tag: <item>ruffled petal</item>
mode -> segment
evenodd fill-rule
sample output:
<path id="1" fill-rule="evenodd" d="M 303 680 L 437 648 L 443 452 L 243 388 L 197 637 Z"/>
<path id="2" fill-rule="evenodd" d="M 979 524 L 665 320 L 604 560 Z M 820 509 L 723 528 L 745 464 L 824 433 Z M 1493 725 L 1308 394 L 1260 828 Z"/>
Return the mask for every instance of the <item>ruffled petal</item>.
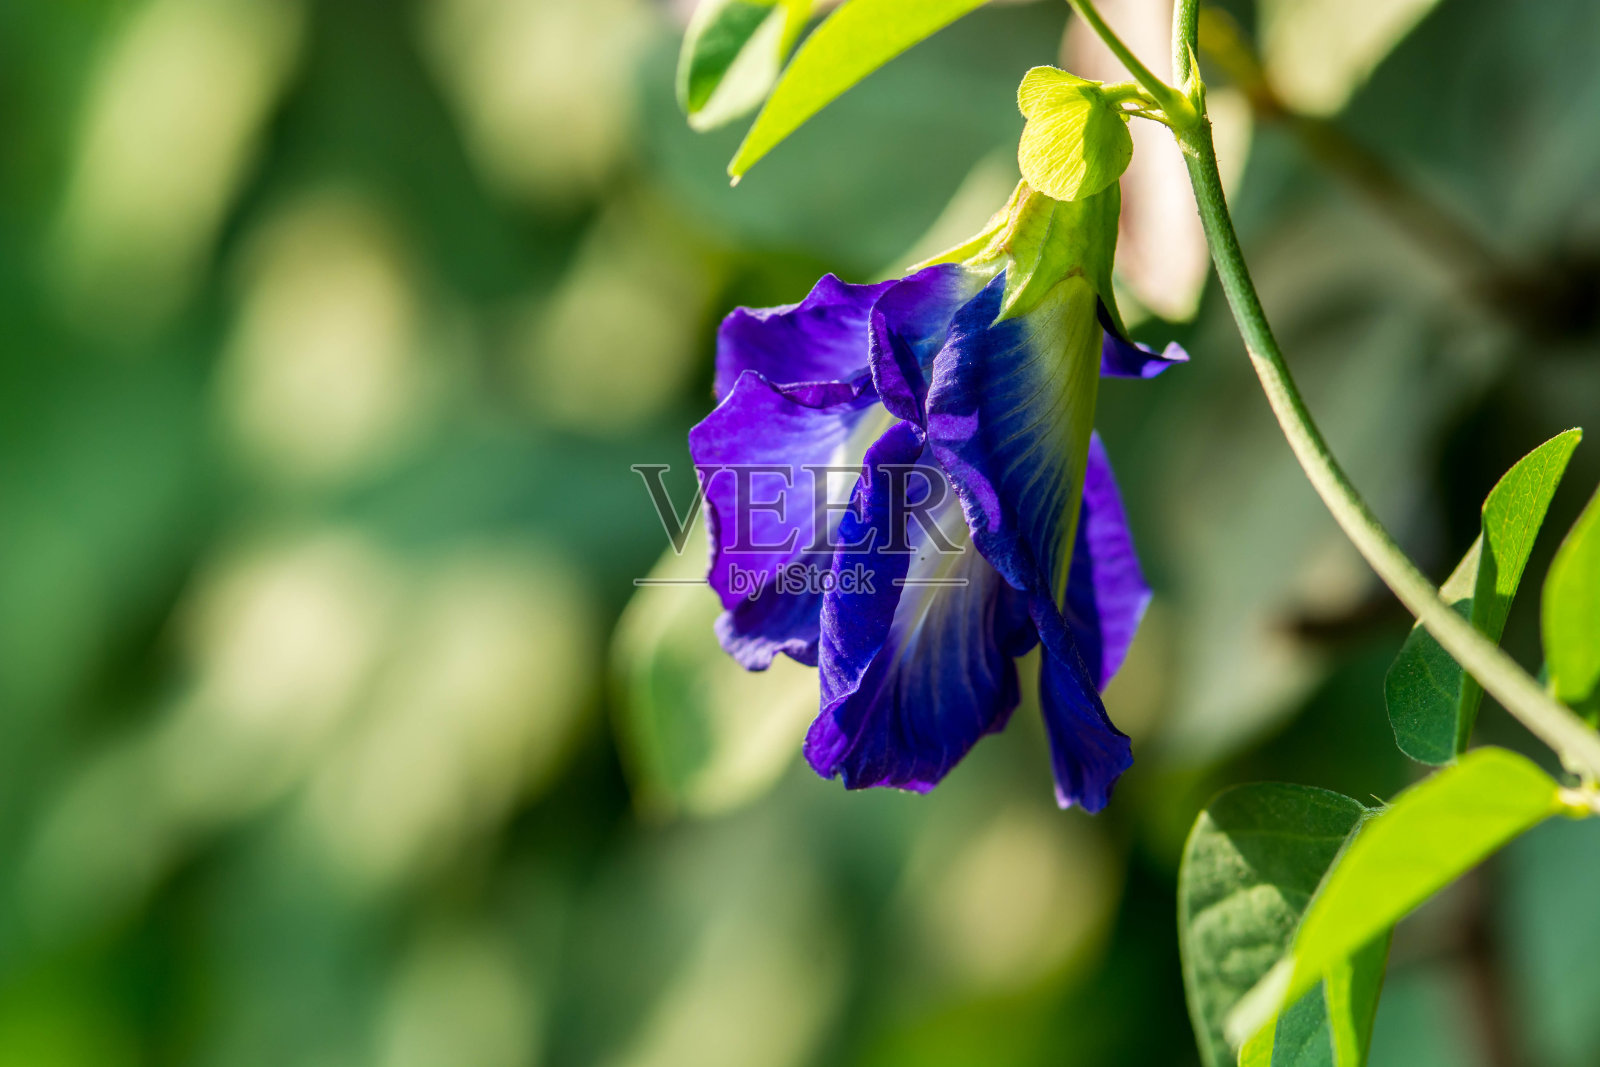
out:
<path id="1" fill-rule="evenodd" d="M 822 777 L 840 777 L 848 789 L 882 785 L 927 792 L 986 734 L 1001 729 L 1020 698 L 1014 662 L 1035 640 L 1023 596 L 1010 588 L 971 545 L 956 502 L 929 500 L 926 491 L 942 492 L 942 483 L 915 475 L 894 477 L 891 470 L 927 457 L 918 428 L 904 421 L 888 432 L 869 454 L 855 498 L 855 509 L 840 528 L 841 539 L 854 541 L 872 531 L 877 549 L 867 554 L 837 554 L 835 587 L 824 596 L 819 662 L 824 704 L 805 741 L 806 758 Z M 941 533 L 937 538 L 914 519 L 908 524 L 910 555 L 884 550 L 892 544 L 892 523 L 903 514 L 891 505 L 897 492 L 912 505 L 922 505 Z M 853 568 L 868 579 L 845 580 Z"/>
<path id="2" fill-rule="evenodd" d="M 854 475 L 869 444 L 889 421 L 865 376 L 852 383 L 816 383 L 779 386 L 750 370 L 742 374 L 725 400 L 689 433 L 690 449 L 705 491 L 704 510 L 712 552 L 708 581 L 727 609 L 716 626 L 723 647 L 748 669 L 764 669 L 779 652 L 814 666 L 821 599 L 814 581 L 779 582 L 781 571 L 801 577 L 829 573 L 832 559 L 829 525 L 836 525 L 842 509 L 821 506 L 848 502 Z M 811 466 L 839 467 L 841 473 L 828 478 L 820 502 Z"/>
<path id="3" fill-rule="evenodd" d="M 744 371 L 752 370 L 777 383 L 852 381 L 867 368 L 869 313 L 879 296 L 896 284 L 897 280 L 867 285 L 844 283 L 831 274 L 823 277 L 801 303 L 761 309 L 739 308 L 728 315 L 719 328 L 714 389 L 719 402 L 727 396 Z"/>
<path id="4" fill-rule="evenodd" d="M 981 289 L 988 278 L 952 263 L 928 267 L 906 278 L 883 293 L 873 307 L 870 319 L 870 358 L 875 386 L 886 407 L 897 417 L 923 425 L 925 420 L 924 406 L 934 358 L 943 345 L 955 313 Z"/>
<path id="5" fill-rule="evenodd" d="M 1077 275 L 1058 283 L 1028 315 L 996 322 L 1005 280 L 1001 275 L 956 314 L 946 343 L 936 358 L 927 404 L 927 432 L 932 450 L 953 483 L 980 553 L 1019 591 L 1043 590 L 1054 604 L 1064 601 L 1097 389 L 1101 329 L 1095 315 L 1096 298 L 1087 281 Z"/>
<path id="6" fill-rule="evenodd" d="M 1078 525 L 1064 609 L 1064 614 L 1077 647 L 1097 688 L 1104 689 L 1121 665 L 1152 596 L 1141 569 L 1119 493 L 1103 443 L 1097 433 L 1091 436 Z"/>
<path id="7" fill-rule="evenodd" d="M 1148 379 L 1155 377 L 1174 365 L 1188 362 L 1190 356 L 1177 342 L 1170 342 L 1160 354 L 1148 346 L 1136 343 L 1123 336 L 1102 303 L 1099 315 L 1104 331 L 1101 356 L 1101 373 L 1103 377 Z"/>
<path id="8" fill-rule="evenodd" d="M 1077 805 L 1092 813 L 1100 811 L 1108 803 L 1114 783 L 1132 763 L 1131 742 L 1112 724 L 1101 701 L 1095 681 L 1074 644 L 1065 620 L 1050 602 L 1037 594 L 1031 602 L 1031 614 L 1041 643 L 1040 702 L 1051 753 L 1057 800 L 1061 807 Z"/>

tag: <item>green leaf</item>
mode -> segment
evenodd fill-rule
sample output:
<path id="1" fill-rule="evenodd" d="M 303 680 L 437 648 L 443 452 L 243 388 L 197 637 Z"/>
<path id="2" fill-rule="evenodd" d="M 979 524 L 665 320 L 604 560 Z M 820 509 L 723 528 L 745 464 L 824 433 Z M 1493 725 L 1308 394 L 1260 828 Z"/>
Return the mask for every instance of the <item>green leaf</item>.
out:
<path id="1" fill-rule="evenodd" d="M 811 34 L 786 70 L 729 165 L 728 172 L 737 182 L 758 160 L 828 104 L 894 57 L 984 4 L 987 0 L 848 0 Z"/>
<path id="2" fill-rule="evenodd" d="M 1279 1017 L 1274 1027 L 1264 1027 L 1240 1050 L 1240 1067 L 1364 1067 L 1370 1046 L 1370 1037 L 1387 963 L 1390 936 L 1387 932 L 1332 969 L 1321 986 L 1314 987 Z"/>
<path id="3" fill-rule="evenodd" d="M 1023 179 L 1034 188 L 1058 200 L 1071 201 L 1100 192 L 1120 177 L 1131 161 L 1133 147 L 1126 116 L 1108 100 L 1099 82 L 1088 81 L 1052 67 L 1035 67 L 1024 76 L 1018 91 L 1018 105 L 1027 121 L 1019 145 L 1019 163 Z"/>
<path id="4" fill-rule="evenodd" d="M 1323 987 L 1334 1050 L 1334 1062 L 1340 1067 L 1363 1067 L 1366 1061 L 1386 969 L 1392 929 L 1382 934 L 1330 970 L 1325 978 Z"/>
<path id="5" fill-rule="evenodd" d="M 727 123 L 757 107 L 775 83 L 785 57 L 797 38 L 809 12 L 811 0 L 702 0 L 685 32 L 677 74 L 677 98 L 692 128 L 705 131 Z"/>
<path id="6" fill-rule="evenodd" d="M 1441 588 L 1441 594 L 1481 632 L 1496 642 L 1502 635 L 1511 604 L 1540 526 L 1574 449 L 1582 438 L 1580 429 L 1559 434 L 1523 458 L 1498 482 L 1483 503 L 1481 535 Z M 1482 689 L 1419 624 L 1412 630 L 1385 679 L 1385 699 L 1398 746 L 1413 759 L 1432 765 L 1448 763 L 1466 748 L 1482 696 Z"/>
<path id="7" fill-rule="evenodd" d="M 1226 1023 L 1230 1038 L 1252 1040 L 1285 1004 L 1291 1004 L 1351 956 L 1380 937 L 1420 904 L 1512 839 L 1562 809 L 1556 782 L 1526 758 L 1500 748 L 1477 749 L 1401 794 L 1381 813 L 1365 821 L 1325 881 L 1295 934 L 1293 950 L 1242 999 Z"/>
<path id="8" fill-rule="evenodd" d="M 1560 546 L 1546 579 L 1542 605 L 1542 632 L 1551 690 L 1558 699 L 1593 718 L 1600 714 L 1600 491 L 1596 492 Z"/>
<path id="9" fill-rule="evenodd" d="M 1187 999 L 1203 1061 L 1211 1067 L 1235 1062 L 1224 1032 L 1224 1023 L 1239 1001 L 1288 950 L 1299 920 L 1330 865 L 1368 812 L 1359 802 L 1335 792 L 1292 784 L 1257 784 L 1236 787 L 1219 795 L 1199 817 L 1186 845 L 1179 875 L 1179 934 Z M 1332 1053 L 1323 993 L 1316 991 L 1305 999 L 1311 1006 L 1294 1005 L 1279 1022 L 1282 1049 L 1275 1051 L 1271 1029 L 1242 1054 L 1240 1062 L 1289 1063 L 1289 1050 L 1305 1043 L 1309 1026 Z M 1340 998 L 1341 1010 L 1359 998 Z"/>
<path id="10" fill-rule="evenodd" d="M 766 672 L 747 672 L 718 646 L 713 627 L 721 605 L 709 588 L 692 581 L 703 575 L 707 549 L 703 525 L 697 522 L 681 554 L 666 552 L 650 579 L 680 584 L 646 584 L 635 593 L 618 626 L 612 651 L 618 741 L 638 806 L 654 816 L 709 815 L 736 808 L 765 792 L 798 755 L 806 727 L 818 709 L 816 672 L 780 656 Z"/>

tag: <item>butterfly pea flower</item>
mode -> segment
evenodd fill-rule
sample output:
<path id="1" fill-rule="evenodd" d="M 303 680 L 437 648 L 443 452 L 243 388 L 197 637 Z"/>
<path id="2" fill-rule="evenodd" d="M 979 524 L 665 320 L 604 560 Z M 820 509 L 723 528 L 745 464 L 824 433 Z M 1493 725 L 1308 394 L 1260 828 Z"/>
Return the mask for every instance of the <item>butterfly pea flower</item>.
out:
<path id="1" fill-rule="evenodd" d="M 709 583 L 723 601 L 716 636 L 743 667 L 760 671 L 781 654 L 820 669 L 821 708 L 805 740 L 804 754 L 816 772 L 852 788 L 886 786 L 925 792 L 939 782 L 982 736 L 1002 729 L 1020 700 L 1017 658 L 1040 648 L 1039 691 L 1059 803 L 1098 811 L 1131 761 L 1130 743 L 1106 714 L 1099 692 L 1119 669 L 1150 598 L 1107 456 L 1091 425 L 1101 376 L 1149 378 L 1188 357 L 1174 345 L 1161 354 L 1128 341 L 1112 299 L 1111 276 L 1119 202 L 1117 187 L 1069 203 L 1051 199 L 1023 184 L 977 237 L 903 278 L 862 286 L 825 276 L 798 305 L 733 311 L 717 334 L 716 409 L 690 432 L 711 546 Z"/>

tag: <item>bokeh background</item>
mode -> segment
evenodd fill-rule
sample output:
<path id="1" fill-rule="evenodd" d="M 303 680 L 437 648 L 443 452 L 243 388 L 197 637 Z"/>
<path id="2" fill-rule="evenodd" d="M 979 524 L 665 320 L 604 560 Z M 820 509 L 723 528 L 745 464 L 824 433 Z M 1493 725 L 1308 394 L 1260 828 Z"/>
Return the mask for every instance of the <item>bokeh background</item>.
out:
<path id="1" fill-rule="evenodd" d="M 1176 858 L 1198 808 L 1223 784 L 1272 777 L 1385 798 L 1417 774 L 1391 745 L 1380 684 L 1409 622 L 1344 545 L 1281 445 L 1196 243 L 1187 192 L 1159 138 L 1143 137 L 1127 190 L 1121 278 L 1143 339 L 1182 339 L 1194 361 L 1154 382 L 1107 382 L 1100 416 L 1158 597 L 1129 664 L 1106 698 L 1139 758 L 1101 817 L 1055 811 L 1041 733 L 1028 705 L 931 795 L 847 794 L 796 763 L 816 681 L 799 667 L 745 677 L 715 650 L 704 589 L 634 589 L 635 577 L 695 574 L 701 548 L 673 558 L 631 463 L 667 463 L 684 502 L 687 428 L 708 409 L 713 326 L 730 306 L 795 301 L 820 273 L 878 278 L 975 229 L 1014 182 L 1015 83 L 1039 62 L 1109 74 L 1056 1 L 991 5 L 893 64 L 822 114 L 731 190 L 722 172 L 739 132 L 691 133 L 672 101 L 672 72 L 687 5 L 620 0 L 21 0 L 0 5 L 0 1066 L 407 1067 L 1187 1064 L 1194 1061 L 1174 938 Z M 1217 66 L 1213 102 L 1246 245 L 1291 358 L 1340 455 L 1406 544 L 1440 578 L 1472 540 L 1480 498 L 1516 457 L 1571 424 L 1600 432 L 1596 265 L 1600 254 L 1600 9 L 1590 0 L 1239 0 L 1223 6 L 1260 49 L 1280 100 L 1313 125 L 1250 103 Z M 1600 825 L 1546 826 L 1399 929 L 1372 1059 L 1382 1065 L 1590 1064 L 1599 1059 Z M 1528 574 L 1537 576 L 1600 475 L 1600 444 L 1580 448 Z M 1150 0 L 1121 0 L 1106 13 L 1163 70 L 1165 11 Z M 1536 602 L 1514 610 L 1506 645 L 1537 666 Z M 1508 717 L 1489 707 L 1479 737 L 1525 748 Z"/>

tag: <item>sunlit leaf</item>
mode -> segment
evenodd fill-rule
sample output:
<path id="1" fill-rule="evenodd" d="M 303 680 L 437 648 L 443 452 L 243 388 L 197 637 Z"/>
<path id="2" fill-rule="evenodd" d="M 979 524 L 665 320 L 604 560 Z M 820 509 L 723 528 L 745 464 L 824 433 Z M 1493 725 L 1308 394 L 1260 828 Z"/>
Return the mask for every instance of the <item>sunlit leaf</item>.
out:
<path id="1" fill-rule="evenodd" d="M 848 0 L 812 33 L 784 73 L 727 169 L 737 181 L 752 165 L 816 113 L 879 67 L 929 36 L 984 4 L 987 0 Z"/>
<path id="2" fill-rule="evenodd" d="M 685 32 L 677 74 L 677 97 L 692 127 L 702 130 L 714 128 L 750 111 L 760 104 L 775 83 L 782 63 L 809 14 L 811 0 L 702 0 Z"/>
<path id="3" fill-rule="evenodd" d="M 1440 590 L 1444 598 L 1491 640 L 1499 640 L 1532 546 L 1566 466 L 1582 435 L 1580 430 L 1570 430 L 1551 439 L 1518 462 L 1493 488 L 1482 507 L 1482 533 Z M 1413 629 L 1386 677 L 1385 698 L 1399 748 L 1415 760 L 1435 765 L 1447 763 L 1465 750 L 1482 696 L 1482 689 L 1419 624 Z"/>
<path id="4" fill-rule="evenodd" d="M 1118 179 L 1132 158 L 1132 139 L 1125 118 L 1107 99 L 1100 85 L 1051 67 L 1035 67 L 1026 74 L 1018 91 L 1018 105 L 1027 122 L 1019 146 L 1019 164 L 1024 180 L 1047 196 L 1066 201 L 1093 195 Z"/>
<path id="5" fill-rule="evenodd" d="M 688 128 L 675 102 L 658 93 L 642 101 L 638 147 L 695 217 L 711 219 L 742 247 L 792 249 L 847 277 L 887 276 L 969 235 L 997 208 L 1016 181 L 1014 156 L 1021 124 L 1013 94 L 1020 73 L 1040 61 L 1041 41 L 1058 34 L 1066 14 L 1052 5 L 1028 4 L 983 9 L 932 37 L 873 75 L 870 84 L 833 102 L 821 118 L 802 129 L 803 150 L 778 150 L 779 159 L 763 160 L 738 188 L 730 190 L 724 170 L 744 135 L 739 122 L 698 135 Z M 1004 187 L 964 213 L 962 232 L 947 231 L 945 241 L 908 252 L 978 161 L 993 156 L 1013 172 Z M 761 298 L 774 303 L 808 287 L 817 272 L 809 267 Z"/>
<path id="6" fill-rule="evenodd" d="M 1437 892 L 1514 838 L 1561 809 L 1556 782 L 1527 759 L 1503 749 L 1484 748 L 1463 756 L 1460 761 L 1401 793 L 1388 808 L 1364 823 L 1321 887 L 1296 933 L 1293 948 L 1240 1002 L 1226 1021 L 1229 1038 L 1251 1041 L 1285 1004 L 1292 1004 L 1327 975 Z"/>
<path id="7" fill-rule="evenodd" d="M 1187 998 L 1203 1061 L 1211 1067 L 1235 1062 L 1224 1032 L 1225 1021 L 1238 1002 L 1289 948 L 1298 921 L 1331 864 L 1368 811 L 1359 802 L 1335 792 L 1293 784 L 1255 784 L 1233 788 L 1220 795 L 1199 817 L 1186 845 L 1179 878 L 1179 931 Z M 1332 1049 L 1327 1004 L 1342 1012 L 1359 1009 L 1359 1019 L 1340 1028 L 1364 1034 L 1369 1028 L 1387 945 L 1384 938 L 1381 952 L 1363 954 L 1359 982 L 1329 983 L 1328 996 L 1316 989 L 1281 1016 L 1275 1042 L 1269 1029 L 1241 1054 L 1240 1063 L 1298 1063 L 1293 1051 L 1302 1048 Z"/>
<path id="8" fill-rule="evenodd" d="M 1325 977 L 1323 989 L 1336 1067 L 1362 1067 L 1366 1062 L 1387 964 L 1391 930 L 1387 930 L 1349 957 L 1336 964 Z"/>
<path id="9" fill-rule="evenodd" d="M 1313 988 L 1279 1016 L 1275 1025 L 1261 1029 L 1239 1052 L 1239 1067 L 1351 1067 L 1362 1067 L 1366 1063 L 1373 1023 L 1387 965 L 1390 935 L 1387 931 L 1352 956 L 1331 968 L 1322 985 Z"/>
<path id="10" fill-rule="evenodd" d="M 1550 684 L 1557 698 L 1592 717 L 1600 712 L 1600 492 L 1596 493 L 1564 540 L 1552 564 L 1543 590 L 1542 627 Z"/>

